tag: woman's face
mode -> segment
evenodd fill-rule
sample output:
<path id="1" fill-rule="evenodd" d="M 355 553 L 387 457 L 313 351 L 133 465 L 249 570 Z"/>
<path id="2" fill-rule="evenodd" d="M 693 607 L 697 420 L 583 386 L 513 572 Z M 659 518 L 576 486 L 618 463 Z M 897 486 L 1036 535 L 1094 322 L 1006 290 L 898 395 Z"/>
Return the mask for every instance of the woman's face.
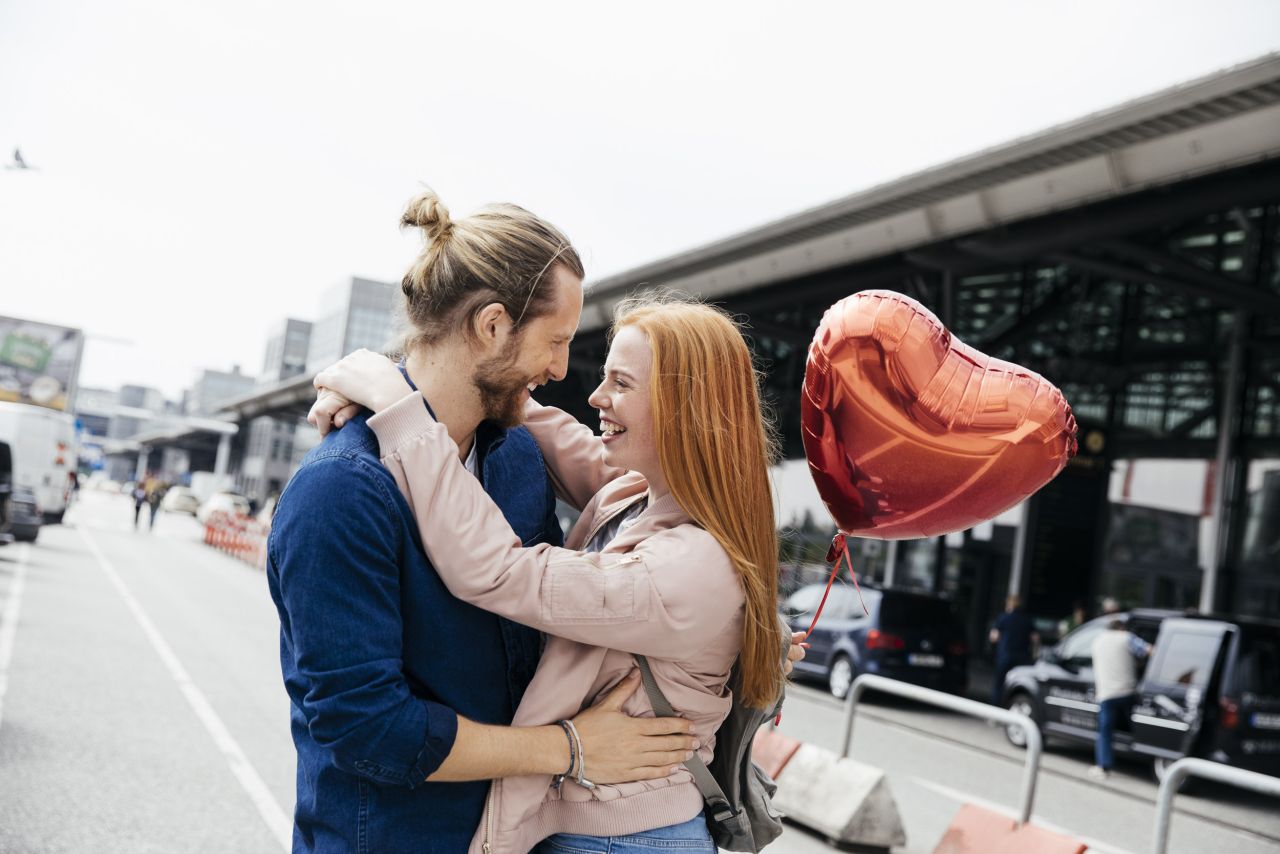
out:
<path id="1" fill-rule="evenodd" d="M 603 371 L 603 380 L 589 398 L 589 403 L 599 411 L 601 432 L 605 448 L 605 463 L 611 466 L 639 472 L 647 478 L 653 493 L 665 493 L 666 485 L 660 466 L 654 431 L 650 385 L 652 366 L 652 352 L 644 333 L 634 326 L 625 326 L 615 335 Z"/>

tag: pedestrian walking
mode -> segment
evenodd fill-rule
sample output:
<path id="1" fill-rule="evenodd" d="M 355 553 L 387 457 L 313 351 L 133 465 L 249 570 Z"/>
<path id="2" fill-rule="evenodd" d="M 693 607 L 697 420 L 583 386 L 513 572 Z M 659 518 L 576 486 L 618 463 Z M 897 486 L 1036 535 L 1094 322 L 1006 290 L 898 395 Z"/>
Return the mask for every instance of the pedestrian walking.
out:
<path id="1" fill-rule="evenodd" d="M 1004 612 L 997 618 L 989 635 L 990 642 L 996 646 L 995 668 L 991 692 L 991 705 L 1002 706 L 1002 692 L 1006 674 L 1014 667 L 1032 663 L 1032 647 L 1038 640 L 1032 620 L 1021 606 L 1020 597 L 1013 593 L 1007 597 Z"/>
<path id="2" fill-rule="evenodd" d="M 1123 722 L 1127 728 L 1135 696 L 1139 673 L 1138 662 L 1149 655 L 1150 645 L 1134 634 L 1128 631 L 1124 619 L 1114 619 L 1092 644 L 1092 655 L 1095 684 L 1095 702 L 1099 705 L 1097 735 L 1095 745 L 1095 765 L 1089 769 L 1089 777 L 1096 779 L 1107 779 L 1113 767 L 1114 757 L 1113 747 L 1114 733 L 1118 723 Z"/>
<path id="3" fill-rule="evenodd" d="M 132 496 L 135 502 L 134 523 L 135 530 L 139 528 L 141 511 L 147 499 L 146 483 L 146 479 L 140 479 L 135 482 L 132 491 Z"/>
<path id="4" fill-rule="evenodd" d="M 1072 612 L 1070 616 L 1065 618 L 1059 622 L 1058 629 L 1059 637 L 1063 637 L 1084 623 L 1087 619 L 1087 615 L 1083 603 L 1076 601 L 1073 606 Z"/>
<path id="5" fill-rule="evenodd" d="M 146 490 L 146 501 L 150 509 L 149 530 L 153 530 L 163 497 L 168 489 L 168 484 L 157 478 L 148 479 Z"/>

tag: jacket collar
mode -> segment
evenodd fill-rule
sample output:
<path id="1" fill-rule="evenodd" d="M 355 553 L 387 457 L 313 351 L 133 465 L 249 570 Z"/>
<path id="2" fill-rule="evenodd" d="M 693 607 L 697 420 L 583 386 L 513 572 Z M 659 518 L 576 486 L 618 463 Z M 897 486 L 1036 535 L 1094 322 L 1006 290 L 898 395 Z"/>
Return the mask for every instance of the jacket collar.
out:
<path id="1" fill-rule="evenodd" d="M 491 421 L 485 420 L 478 425 L 475 434 L 475 439 L 477 451 L 477 461 L 482 470 L 483 462 L 486 455 L 496 450 L 504 443 L 507 437 L 508 430 Z M 407 365 L 406 360 L 402 358 L 397 365 L 407 384 L 415 391 L 420 391 L 407 372 Z M 429 402 L 423 394 L 424 404 L 434 420 L 439 420 Z"/>

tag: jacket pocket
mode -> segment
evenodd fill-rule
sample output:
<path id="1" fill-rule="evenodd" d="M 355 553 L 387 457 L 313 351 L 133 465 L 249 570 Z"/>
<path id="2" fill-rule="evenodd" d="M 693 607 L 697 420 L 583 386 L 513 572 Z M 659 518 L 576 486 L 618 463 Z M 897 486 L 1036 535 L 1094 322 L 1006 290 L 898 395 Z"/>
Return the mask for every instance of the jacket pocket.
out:
<path id="1" fill-rule="evenodd" d="M 649 600 L 647 595 L 647 573 L 643 571 L 642 558 L 638 555 L 626 555 L 603 568 L 579 558 L 555 560 L 549 563 L 546 582 L 550 587 L 550 595 L 543 599 L 543 619 L 548 622 L 563 623 L 589 623 L 602 624 L 643 620 L 647 617 Z"/>

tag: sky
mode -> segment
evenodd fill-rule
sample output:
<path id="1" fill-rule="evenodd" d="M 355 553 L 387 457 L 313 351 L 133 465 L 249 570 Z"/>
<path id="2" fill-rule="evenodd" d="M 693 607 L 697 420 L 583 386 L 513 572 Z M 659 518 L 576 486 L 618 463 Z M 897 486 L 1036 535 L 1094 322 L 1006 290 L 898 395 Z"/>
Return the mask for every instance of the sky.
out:
<path id="1" fill-rule="evenodd" d="M 0 314 L 80 327 L 88 336 L 80 382 L 90 387 L 149 384 L 176 398 L 204 367 L 259 372 L 269 331 L 286 316 L 314 319 L 322 291 L 354 275 L 396 282 L 419 249 L 416 236 L 396 227 L 403 204 L 424 185 L 434 187 L 456 218 L 489 201 L 515 201 L 562 227 L 580 250 L 593 280 L 1280 49 L 1280 4 L 1272 0 L 1203 2 L 834 2 L 460 3 L 207 2 L 0 0 L 0 160 L 17 147 L 36 171 L 0 170 Z"/>

